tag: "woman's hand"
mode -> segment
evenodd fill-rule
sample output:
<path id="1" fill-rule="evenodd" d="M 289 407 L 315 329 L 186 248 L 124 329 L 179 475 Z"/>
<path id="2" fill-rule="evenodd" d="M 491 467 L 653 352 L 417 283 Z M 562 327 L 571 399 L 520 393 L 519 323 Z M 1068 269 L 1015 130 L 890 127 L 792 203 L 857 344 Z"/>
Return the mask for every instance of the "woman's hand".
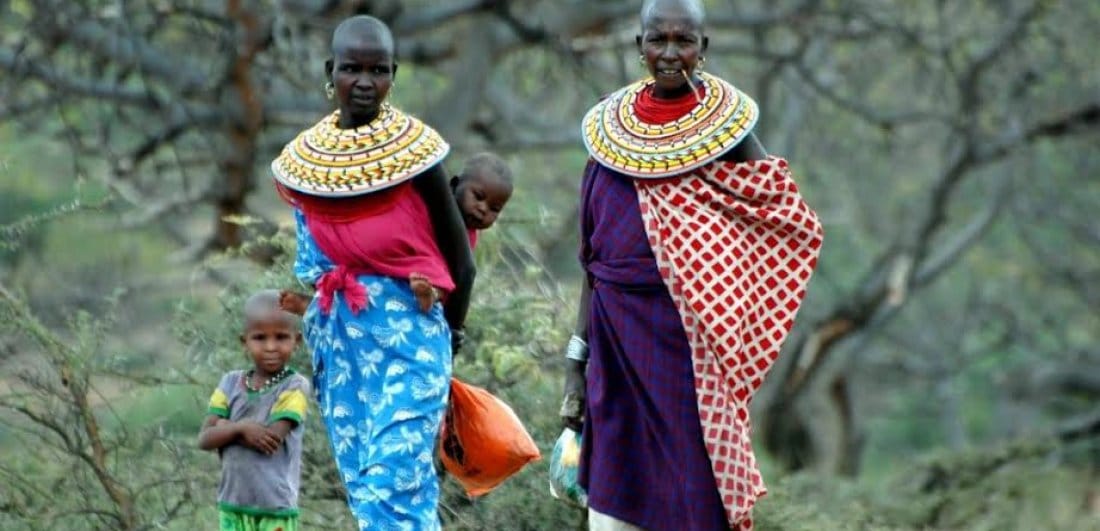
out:
<path id="1" fill-rule="evenodd" d="M 560 411 L 563 426 L 580 433 L 583 425 L 586 395 L 585 363 L 567 358 L 566 363 L 565 382 L 563 394 L 563 399 Z"/>
<path id="2" fill-rule="evenodd" d="M 465 328 L 460 329 L 451 329 L 451 337 L 452 357 L 454 357 L 461 349 L 465 343 Z"/>
<path id="3" fill-rule="evenodd" d="M 281 443 L 280 439 L 265 426 L 261 424 L 253 422 L 240 422 L 237 427 L 242 443 L 246 446 L 264 454 L 270 455 L 274 453 L 278 450 Z"/>
<path id="4" fill-rule="evenodd" d="M 586 407 L 586 369 L 588 360 L 586 326 L 589 316 L 589 308 L 593 291 L 590 283 L 586 277 L 581 284 L 581 293 L 578 308 L 578 312 L 575 330 L 566 350 L 566 361 L 565 380 L 562 405 L 559 413 L 562 419 L 562 425 L 580 434 L 584 421 L 584 414 Z M 576 353 L 571 352 L 579 346 L 582 352 Z"/>

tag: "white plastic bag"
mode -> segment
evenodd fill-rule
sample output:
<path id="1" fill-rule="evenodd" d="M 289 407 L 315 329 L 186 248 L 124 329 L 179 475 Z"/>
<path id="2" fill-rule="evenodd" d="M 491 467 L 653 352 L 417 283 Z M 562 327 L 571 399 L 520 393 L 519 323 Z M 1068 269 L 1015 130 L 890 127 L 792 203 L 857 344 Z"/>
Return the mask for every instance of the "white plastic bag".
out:
<path id="1" fill-rule="evenodd" d="M 581 444 L 581 435 L 566 427 L 559 437 L 553 450 L 550 465 L 550 492 L 552 496 L 583 508 L 587 506 L 587 494 L 577 481 Z"/>

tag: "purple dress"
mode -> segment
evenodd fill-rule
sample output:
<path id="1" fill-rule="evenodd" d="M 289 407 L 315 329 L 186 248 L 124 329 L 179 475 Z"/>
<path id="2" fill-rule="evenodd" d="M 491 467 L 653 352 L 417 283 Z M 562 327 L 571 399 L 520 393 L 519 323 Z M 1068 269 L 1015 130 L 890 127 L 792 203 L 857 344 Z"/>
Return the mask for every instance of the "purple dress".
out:
<path id="1" fill-rule="evenodd" d="M 705 531 L 729 529 L 704 443 L 697 409 L 690 347 L 679 315 L 660 275 L 644 228 L 632 179 L 595 163 L 588 164 L 582 188 L 581 229 L 581 260 L 592 288 L 588 327 L 590 359 L 587 371 L 587 405 L 578 482 L 587 489 L 591 509 L 651 531 Z"/>

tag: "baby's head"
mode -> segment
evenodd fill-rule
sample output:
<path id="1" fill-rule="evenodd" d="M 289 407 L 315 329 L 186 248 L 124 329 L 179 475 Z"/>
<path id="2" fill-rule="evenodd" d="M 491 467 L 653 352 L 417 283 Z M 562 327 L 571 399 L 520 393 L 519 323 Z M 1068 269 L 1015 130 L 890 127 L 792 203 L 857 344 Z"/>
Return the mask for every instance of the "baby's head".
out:
<path id="1" fill-rule="evenodd" d="M 511 170 L 501 158 L 491 153 L 483 152 L 469 158 L 461 174 L 453 178 L 451 184 L 457 204 L 468 229 L 483 230 L 491 227 L 512 195 L 513 187 Z"/>
<path id="2" fill-rule="evenodd" d="M 244 319 L 244 329 L 239 339 L 254 362 L 256 371 L 262 375 L 275 375 L 284 368 L 301 339 L 298 316 L 282 310 L 279 305 L 279 292 L 275 290 L 261 290 L 248 297 L 243 307 Z"/>

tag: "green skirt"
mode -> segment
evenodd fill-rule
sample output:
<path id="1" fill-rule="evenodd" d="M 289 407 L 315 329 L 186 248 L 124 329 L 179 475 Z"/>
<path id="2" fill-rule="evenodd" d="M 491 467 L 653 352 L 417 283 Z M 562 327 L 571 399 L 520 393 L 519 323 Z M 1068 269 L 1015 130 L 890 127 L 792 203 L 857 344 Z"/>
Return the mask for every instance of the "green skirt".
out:
<path id="1" fill-rule="evenodd" d="M 298 531 L 298 516 L 272 516 L 243 514 L 219 509 L 220 531 Z"/>

